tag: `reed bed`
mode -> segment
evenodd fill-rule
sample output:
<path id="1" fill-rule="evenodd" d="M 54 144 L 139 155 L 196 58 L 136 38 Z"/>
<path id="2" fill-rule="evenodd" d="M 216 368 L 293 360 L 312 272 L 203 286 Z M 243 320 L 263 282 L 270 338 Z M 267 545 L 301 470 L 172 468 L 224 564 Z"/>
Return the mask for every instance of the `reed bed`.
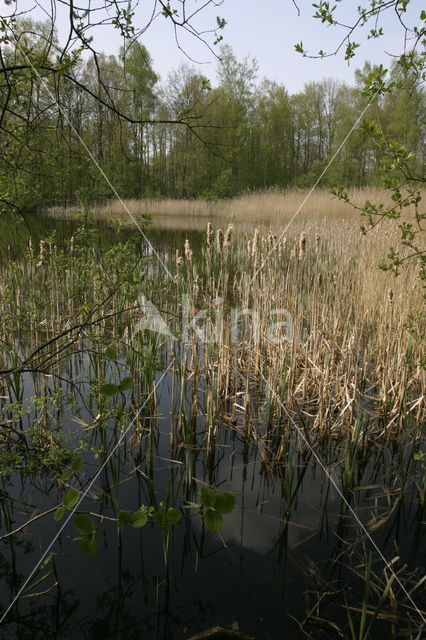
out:
<path id="1" fill-rule="evenodd" d="M 362 239 L 354 222 L 319 215 L 308 222 L 298 219 L 281 238 L 280 229 L 260 227 L 238 232 L 232 216 L 224 223 L 208 219 L 202 246 L 196 250 L 188 240 L 163 257 L 174 278 L 168 279 L 149 253 L 141 253 L 138 242 L 119 242 L 105 252 L 95 249 L 90 227 L 83 225 L 63 250 L 50 238 L 35 247 L 29 246 L 25 259 L 0 266 L 1 409 L 3 458 L 13 471 L 25 469 L 15 461 L 31 454 L 34 464 L 25 468 L 58 472 L 65 467 L 67 450 L 58 424 L 70 410 L 82 435 L 74 450 L 96 450 L 101 464 L 127 424 L 134 424 L 109 466 L 119 469 L 130 461 L 149 478 L 155 478 L 160 461 L 171 465 L 176 494 L 195 501 L 202 485 L 219 486 L 225 481 L 220 461 L 226 452 L 229 476 L 259 474 L 258 495 L 251 508 L 257 511 L 261 495 L 278 487 L 283 541 L 304 481 L 321 477 L 320 510 L 326 514 L 332 490 L 330 474 L 341 489 L 337 537 L 345 542 L 345 564 L 349 567 L 361 533 L 348 523 L 347 506 L 352 504 L 368 531 L 376 532 L 394 517 L 404 519 L 401 504 L 408 502 L 422 512 L 426 496 L 426 473 L 421 451 L 425 412 L 424 327 L 419 283 L 414 269 L 405 269 L 397 279 L 376 268 L 392 240 L 393 226 L 380 227 Z M 408 638 L 417 629 L 415 620 L 407 622 L 407 607 L 394 590 L 391 605 L 379 615 L 393 625 L 409 625 Z M 119 503 L 120 480 L 112 487 L 107 469 L 95 495 L 100 515 L 113 494 Z M 136 328 L 150 316 L 147 301 L 153 304 L 174 338 L 162 333 Z M 132 387 L 109 403 L 101 393 L 103 383 L 132 378 Z M 34 406 L 24 407 L 29 386 L 37 396 Z M 329 476 L 311 465 L 314 450 Z M 160 411 L 163 395 L 167 395 L 167 427 Z M 414 570 L 409 586 L 414 594 L 421 582 Z M 271 326 L 278 309 L 289 313 L 279 316 L 281 327 Z M 376 579 L 378 599 L 388 583 Z M 160 451 L 160 438 L 168 438 L 169 452 Z M 353 601 L 348 615 L 353 617 L 361 608 Z M 159 375 L 170 365 L 170 372 L 159 386 Z M 363 571 L 355 564 L 356 579 L 363 583 Z M 340 548 L 332 562 L 343 562 Z"/>
<path id="2" fill-rule="evenodd" d="M 309 192 L 305 189 L 294 189 L 283 190 L 275 188 L 246 194 L 230 199 L 215 201 L 200 200 L 148 199 L 141 200 L 125 199 L 124 204 L 133 216 L 149 215 L 169 225 L 181 224 L 182 219 L 193 221 L 202 218 L 206 220 L 222 219 L 228 221 L 250 224 L 256 223 L 279 224 L 292 218 L 307 197 L 298 217 L 305 221 L 319 222 L 325 219 L 354 221 L 359 225 L 359 214 L 350 206 L 334 197 L 328 189 L 317 189 L 307 198 Z M 382 189 L 368 187 L 349 190 L 349 196 L 355 205 L 363 206 L 367 200 L 392 205 L 391 192 Z M 93 207 L 93 215 L 104 218 L 119 218 L 130 222 L 129 217 L 121 202 L 113 199 Z M 75 217 L 76 206 L 66 208 L 53 206 L 49 211 L 50 215 L 58 217 Z"/>

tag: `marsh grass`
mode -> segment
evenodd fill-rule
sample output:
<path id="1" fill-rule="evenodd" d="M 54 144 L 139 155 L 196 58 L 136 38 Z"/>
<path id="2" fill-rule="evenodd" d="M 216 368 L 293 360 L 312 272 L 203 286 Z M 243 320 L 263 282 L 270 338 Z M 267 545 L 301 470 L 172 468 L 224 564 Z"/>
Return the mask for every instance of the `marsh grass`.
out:
<path id="1" fill-rule="evenodd" d="M 260 227 L 242 232 L 231 231 L 232 216 L 219 223 L 206 219 L 204 244 L 196 252 L 186 240 L 167 261 L 175 279 L 171 283 L 135 243 L 118 243 L 103 253 L 93 247 L 90 228 L 81 228 L 65 249 L 59 249 L 52 238 L 38 247 L 30 247 L 24 260 L 2 264 L 0 275 L 1 333 L 1 417 L 23 433 L 9 435 L 16 449 L 25 450 L 33 415 L 19 413 L 25 383 L 46 397 L 68 395 L 62 406 L 84 405 L 88 415 L 81 423 L 85 436 L 77 446 L 97 452 L 101 464 L 127 424 L 136 417 L 135 424 L 102 481 L 102 500 L 122 500 L 117 472 L 134 453 L 136 469 L 143 464 L 145 477 L 155 478 L 155 461 L 161 460 L 159 415 L 162 393 L 171 394 L 168 461 L 181 469 L 167 495 L 178 505 L 177 492 L 194 501 L 202 485 L 217 486 L 221 481 L 219 461 L 225 449 L 234 466 L 234 456 L 240 455 L 244 469 L 253 461 L 264 488 L 280 487 L 283 534 L 281 554 L 285 553 L 285 529 L 295 511 L 312 459 L 310 447 L 314 448 L 323 464 L 340 483 L 346 503 L 340 502 L 339 536 L 351 550 L 359 541 L 359 532 L 350 534 L 346 505 L 351 504 L 371 532 L 381 528 L 397 512 L 395 507 L 408 499 L 422 507 L 424 500 L 424 468 L 417 458 L 423 435 L 420 425 L 425 416 L 424 326 L 416 272 L 408 267 L 397 279 L 377 270 L 377 262 L 392 240 L 391 226 L 373 231 L 364 240 L 352 221 L 324 217 L 319 208 L 311 221 L 298 220 L 275 247 L 281 232 Z M 364 638 L 372 622 L 383 615 L 384 600 L 398 597 L 390 578 L 376 590 L 378 606 L 371 610 L 366 594 L 359 609 L 347 609 L 350 632 Z M 177 340 L 144 330 L 132 338 L 135 325 L 147 315 L 137 301 L 141 293 L 156 306 Z M 205 311 L 197 331 L 189 330 L 186 344 L 181 343 L 182 296 L 187 296 L 189 321 L 201 310 Z M 292 319 L 292 341 L 284 341 L 286 326 L 271 335 L 271 318 L 275 309 L 287 309 Z M 127 376 L 133 379 L 132 389 L 109 400 L 102 396 L 101 386 Z M 249 309 L 259 318 L 255 328 L 247 315 L 241 317 L 236 331 L 231 311 Z M 39 407 L 39 428 L 53 428 L 53 416 Z M 157 377 L 171 361 L 173 366 L 164 386 L 157 388 Z M 372 476 L 376 482 L 367 491 L 372 502 L 366 510 L 362 495 Z M 325 513 L 330 486 L 329 478 L 322 474 Z M 391 624 L 397 624 L 407 611 L 397 607 Z M 354 610 L 361 615 L 359 633 L 355 631 Z M 372 581 L 371 574 L 358 570 L 358 579 Z M 56 421 L 60 422 L 64 409 L 58 402 Z M 118 357 L 105 355 L 112 344 Z M 151 401 L 138 413 L 145 397 Z"/>
<path id="2" fill-rule="evenodd" d="M 229 199 L 215 201 L 199 200 L 148 199 L 140 200 L 125 199 L 124 203 L 133 216 L 149 215 L 163 224 L 171 227 L 185 223 L 202 227 L 200 218 L 206 221 L 220 219 L 241 224 L 258 224 L 279 225 L 291 219 L 307 197 L 307 200 L 298 214 L 299 219 L 316 223 L 324 220 L 333 221 L 347 220 L 359 223 L 359 214 L 350 206 L 333 196 L 328 189 L 317 188 L 308 198 L 308 189 L 287 189 L 289 190 L 273 189 L 249 193 Z M 391 192 L 381 189 L 368 187 L 348 190 L 349 196 L 355 205 L 363 206 L 367 200 L 392 205 Z M 130 222 L 128 214 L 118 200 L 110 200 L 92 207 L 92 215 L 104 218 L 118 218 Z M 49 210 L 49 214 L 56 217 L 74 217 L 77 207 L 54 207 Z"/>

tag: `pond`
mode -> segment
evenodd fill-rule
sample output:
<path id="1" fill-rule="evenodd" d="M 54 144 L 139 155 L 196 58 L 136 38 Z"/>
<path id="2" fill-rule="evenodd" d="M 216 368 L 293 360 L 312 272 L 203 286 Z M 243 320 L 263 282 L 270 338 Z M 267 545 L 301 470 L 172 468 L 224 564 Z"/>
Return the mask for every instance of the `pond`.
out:
<path id="1" fill-rule="evenodd" d="M 274 362 L 278 347 L 253 342 L 253 330 L 242 323 L 237 343 L 214 336 L 217 320 L 213 313 L 220 299 L 225 315 L 257 295 L 243 295 L 245 279 L 242 257 L 248 239 L 234 235 L 236 257 L 217 255 L 201 231 L 147 226 L 146 235 L 174 276 L 171 284 L 138 231 L 98 221 L 93 223 L 41 219 L 32 220 L 31 253 L 25 228 L 1 221 L 0 249 L 2 293 L 1 463 L 0 604 L 6 615 L 0 624 L 0 638 L 49 638 L 186 639 L 218 625 L 230 631 L 222 637 L 283 638 L 416 638 L 422 618 L 411 603 L 423 611 L 421 578 L 425 559 L 422 408 L 407 393 L 405 414 L 395 422 L 393 406 L 379 412 L 371 390 L 361 389 L 341 403 L 337 383 L 329 393 L 329 411 L 314 398 L 314 381 L 301 373 L 311 355 L 306 353 L 283 380 L 291 349 Z M 145 329 L 143 300 L 152 301 L 172 335 Z M 179 340 L 179 324 L 186 298 L 190 298 L 189 318 L 199 314 L 186 342 Z M 308 340 L 314 326 L 305 313 L 300 322 L 294 317 L 295 333 Z M 340 354 L 329 367 L 343 378 L 352 375 Z M 357 370 L 368 370 L 369 363 L 351 358 Z M 234 497 L 225 508 L 218 509 L 222 494 Z M 139 513 L 144 526 L 133 526 L 130 514 Z M 86 524 L 75 527 L 73 507 Z M 193 255 L 183 263 L 187 238 Z M 89 554 L 80 549 L 81 538 L 87 540 Z M 312 265 L 306 264 L 306 279 L 312 277 Z M 293 267 L 301 279 L 301 260 Z M 181 253 L 182 268 L 176 262 L 176 249 Z"/>

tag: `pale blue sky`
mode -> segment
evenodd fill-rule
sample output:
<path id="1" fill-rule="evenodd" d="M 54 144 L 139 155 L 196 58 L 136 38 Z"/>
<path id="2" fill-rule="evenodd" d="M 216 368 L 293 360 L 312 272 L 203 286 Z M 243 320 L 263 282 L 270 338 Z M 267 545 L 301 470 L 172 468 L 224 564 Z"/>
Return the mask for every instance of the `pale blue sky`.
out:
<path id="1" fill-rule="evenodd" d="M 361 30 L 358 38 L 363 44 L 349 67 L 342 52 L 338 56 L 322 60 L 308 60 L 295 52 L 294 44 L 302 40 L 305 47 L 315 53 L 320 49 L 332 50 L 344 34 L 343 30 L 324 25 L 313 18 L 312 0 L 299 0 L 300 16 L 291 0 L 269 0 L 265 3 L 258 0 L 225 0 L 220 6 L 211 8 L 199 14 L 197 26 L 202 30 L 215 24 L 217 15 L 226 18 L 227 24 L 223 32 L 224 43 L 230 44 L 239 60 L 248 55 L 257 58 L 259 65 L 259 79 L 265 76 L 282 84 L 292 93 L 302 89 L 305 82 L 330 77 L 352 83 L 355 69 L 363 66 L 366 59 L 389 67 L 391 60 L 385 53 L 400 54 L 403 49 L 403 32 L 393 11 L 388 11 L 382 21 L 386 36 L 378 40 L 366 41 L 367 27 Z M 160 15 L 140 39 L 152 55 L 155 70 L 165 79 L 170 71 L 188 58 L 177 48 L 169 21 Z M 205 63 L 197 67 L 215 82 L 215 70 L 217 62 L 213 54 L 193 38 L 182 37 L 182 46 L 192 59 Z M 117 53 L 121 42 L 117 30 L 104 28 L 96 31 L 95 46 L 106 53 Z M 357 18 L 356 6 L 363 0 L 334 0 L 343 22 L 351 23 Z M 146 7 L 152 7 L 152 3 L 141 0 L 135 11 L 135 25 L 143 25 L 146 18 Z M 423 7 L 422 0 L 412 0 L 406 21 L 415 23 Z M 58 5 L 58 27 L 62 39 L 64 22 L 63 9 Z M 17 0 L 21 10 L 34 6 L 31 0 Z M 199 8 L 201 0 L 188 0 L 187 4 Z M 38 0 L 39 5 L 49 7 L 49 0 Z M 180 3 L 175 0 L 170 5 L 178 7 Z M 38 10 L 38 18 L 42 17 L 42 13 Z"/>
<path id="2" fill-rule="evenodd" d="M 313 18 L 312 2 L 308 0 L 299 0 L 300 17 L 291 0 L 270 0 L 263 2 L 256 0 L 225 0 L 221 6 L 206 13 L 200 21 L 202 27 L 210 25 L 218 14 L 226 19 L 227 24 L 223 32 L 224 42 L 231 45 L 238 58 L 250 55 L 258 59 L 260 77 L 266 76 L 284 85 L 292 93 L 301 89 L 306 81 L 331 77 L 352 83 L 355 68 L 362 67 L 364 61 L 369 60 L 389 66 L 390 60 L 385 51 L 398 55 L 403 49 L 402 30 L 394 13 L 389 11 L 383 21 L 386 37 L 373 41 L 366 41 L 367 32 L 365 26 L 360 33 L 364 45 L 349 67 L 343 55 L 322 60 L 308 60 L 295 52 L 294 45 L 301 40 L 306 48 L 316 52 L 320 49 L 332 49 L 339 41 L 344 31 L 333 27 L 329 28 Z M 141 39 L 153 57 L 155 69 L 165 78 L 170 68 L 174 68 L 186 57 L 178 51 L 167 27 L 166 20 L 161 18 Z M 187 38 L 183 43 L 187 52 L 192 58 L 208 63 L 202 65 L 203 72 L 214 80 L 216 63 L 213 55 L 193 40 Z M 337 9 L 345 21 L 351 22 L 356 16 L 357 0 L 337 0 Z M 409 18 L 418 17 L 424 5 L 421 1 L 413 0 Z"/>

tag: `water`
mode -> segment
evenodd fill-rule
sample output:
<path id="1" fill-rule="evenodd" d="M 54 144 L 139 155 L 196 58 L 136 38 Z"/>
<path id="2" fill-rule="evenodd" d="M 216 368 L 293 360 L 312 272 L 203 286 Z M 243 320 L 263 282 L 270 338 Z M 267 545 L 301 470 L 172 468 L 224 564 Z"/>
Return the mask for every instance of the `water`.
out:
<path id="1" fill-rule="evenodd" d="M 348 627 L 342 592 L 354 608 L 362 601 L 364 565 L 371 550 L 375 575 L 383 577 L 383 564 L 342 503 L 340 497 L 306 447 L 291 446 L 289 458 L 271 467 L 244 427 L 241 416 L 235 423 L 229 419 L 229 407 L 224 403 L 213 450 L 206 446 L 206 420 L 201 411 L 189 442 L 170 438 L 180 431 L 176 392 L 172 400 L 173 372 L 168 373 L 160 384 L 156 412 L 143 412 L 140 444 L 129 434 L 125 446 L 109 460 L 78 512 L 93 514 L 97 529 L 98 551 L 91 557 L 82 554 L 71 521 L 65 528 L 51 550 L 54 559 L 32 578 L 30 590 L 19 599 L 0 628 L 0 638 L 129 638 L 182 639 L 215 625 L 237 628 L 258 640 L 305 637 L 300 626 L 310 611 L 310 638 L 338 638 L 336 627 Z M 423 511 L 409 490 L 404 501 L 398 502 L 398 492 L 393 479 L 399 464 L 389 450 L 370 449 L 355 468 L 356 483 L 351 502 L 363 522 L 390 515 L 382 525 L 370 533 L 386 558 L 401 557 L 395 567 L 407 563 L 407 571 L 421 567 L 426 549 L 422 532 Z M 51 512 L 12 536 L 0 540 L 0 601 L 3 611 L 59 529 Z M 2 476 L 1 499 L 2 515 L 0 536 L 19 527 L 33 515 L 55 507 L 63 498 L 50 474 L 27 475 L 15 473 Z M 27 429 L 43 415 L 52 429 L 61 428 L 68 448 L 78 445 L 81 423 L 92 424 L 98 408 L 92 406 L 86 381 L 88 364 L 84 359 L 74 362 L 73 377 L 81 379 L 81 405 L 64 407 L 61 411 L 37 409 L 22 418 L 22 429 Z M 143 529 L 124 528 L 119 532 L 115 521 L 117 508 L 132 510 L 151 502 L 147 478 L 151 476 L 157 501 L 169 499 L 182 513 L 182 524 L 172 527 L 167 567 L 158 523 L 151 521 Z M 184 509 L 185 501 L 199 501 L 202 487 L 208 485 L 236 496 L 236 508 L 225 516 L 220 536 L 207 530 L 197 509 Z M 87 441 L 83 467 L 78 477 L 83 486 L 99 467 L 98 450 L 103 447 L 110 451 L 120 434 L 111 419 L 103 429 L 86 428 Z M 154 247 L 166 256 L 182 250 L 186 236 L 194 249 L 202 243 L 201 232 L 153 228 L 146 231 Z M 3 227 L 0 239 L 0 256 L 3 261 L 24 255 L 25 231 Z M 58 245 L 76 231 L 72 222 L 38 220 L 33 240 L 55 229 Z M 104 249 L 117 239 L 117 231 L 98 222 L 96 241 Z M 335 455 L 328 456 L 328 470 L 340 485 L 342 452 L 336 444 Z M 262 436 L 267 433 L 262 409 L 251 421 L 251 428 Z M 34 396 L 34 386 L 30 375 L 25 376 L 24 397 Z M 200 379 L 199 405 L 205 405 L 205 382 Z M 379 623 L 376 632 L 387 638 L 389 626 Z M 189 409 L 192 395 L 189 384 L 185 406 Z M 286 485 L 290 472 L 293 476 L 290 494 Z"/>

